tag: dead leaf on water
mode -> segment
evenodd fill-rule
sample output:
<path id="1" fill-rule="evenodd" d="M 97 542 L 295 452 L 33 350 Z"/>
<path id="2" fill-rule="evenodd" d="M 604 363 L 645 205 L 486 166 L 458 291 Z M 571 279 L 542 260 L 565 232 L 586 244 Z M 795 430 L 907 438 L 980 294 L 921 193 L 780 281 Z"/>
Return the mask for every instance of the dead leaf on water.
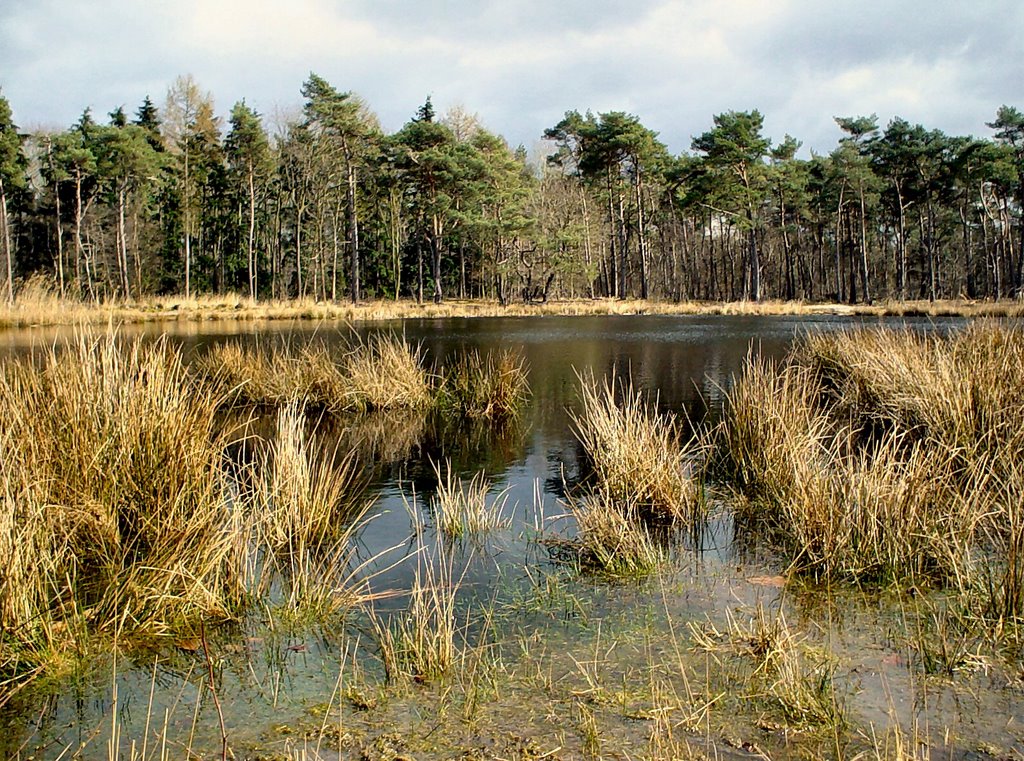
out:
<path id="1" fill-rule="evenodd" d="M 765 576 L 755 576 L 747 578 L 747 582 L 754 585 L 777 588 L 783 588 L 786 584 L 786 578 L 780 575 L 769 575 Z"/>

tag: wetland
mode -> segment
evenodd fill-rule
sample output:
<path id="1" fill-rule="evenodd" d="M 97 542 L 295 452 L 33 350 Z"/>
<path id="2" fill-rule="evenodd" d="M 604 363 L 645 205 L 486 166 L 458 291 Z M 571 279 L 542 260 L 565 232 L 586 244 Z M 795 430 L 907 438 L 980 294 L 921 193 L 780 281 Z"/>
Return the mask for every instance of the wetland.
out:
<path id="1" fill-rule="evenodd" d="M 139 325 L 108 333 L 8 331 L 5 335 L 4 532 L 0 756 L 14 758 L 491 759 L 1020 758 L 1024 752 L 1020 618 L 1024 611 L 1024 478 L 1019 429 L 1024 342 L 1012 324 L 939 317 L 705 315 L 413 319 L 351 326 L 321 323 Z"/>

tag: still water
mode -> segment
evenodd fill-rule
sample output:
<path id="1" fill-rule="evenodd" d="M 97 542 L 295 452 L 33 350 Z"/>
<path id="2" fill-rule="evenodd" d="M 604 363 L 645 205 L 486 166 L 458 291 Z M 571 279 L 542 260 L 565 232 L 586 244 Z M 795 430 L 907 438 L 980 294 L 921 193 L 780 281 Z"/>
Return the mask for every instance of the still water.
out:
<path id="1" fill-rule="evenodd" d="M 322 435 L 371 441 L 370 490 L 374 500 L 357 549 L 376 592 L 397 592 L 377 603 L 378 611 L 400 610 L 421 556 L 416 550 L 440 541 L 431 525 L 429 502 L 437 483 L 433 464 L 448 461 L 465 478 L 482 471 L 504 497 L 510 526 L 455 550 L 455 572 L 462 583 L 460 606 L 469 640 L 479 623 L 468 611 L 510 611 L 508 630 L 538 643 L 522 660 L 541 662 L 567 679 L 581 670 L 577 647 L 603 652 L 608 677 L 626 680 L 668 642 L 687 621 L 718 620 L 728 610 L 785 609 L 791 623 L 835 655 L 838 679 L 861 726 L 884 726 L 896 716 L 900 723 L 938 727 L 957 738 L 943 757 L 972 757 L 978 747 L 1021 750 L 1017 724 L 1024 719 L 1015 691 L 984 676 L 929 691 L 924 706 L 896 630 L 905 619 L 898 605 L 875 596 L 784 590 L 772 581 L 783 570 L 771 555 L 736 543 L 727 510 L 718 511 L 703 536 L 679 543 L 674 571 L 655 583 L 616 585 L 565 574 L 536 537 L 573 535 L 561 497 L 579 475 L 580 457 L 569 414 L 576 408 L 580 373 L 629 380 L 665 413 L 677 416 L 683 428 L 717 416 L 726 390 L 750 352 L 780 358 L 801 334 L 876 325 L 944 331 L 958 327 L 960 320 L 811 317 L 679 316 L 412 320 L 358 327 L 358 332 L 395 331 L 421 347 L 430 363 L 469 350 L 515 349 L 527 360 L 531 396 L 518 422 L 499 430 L 437 424 L 413 417 L 321 422 Z M 220 731 L 208 702 L 202 703 L 204 660 L 184 647 L 165 652 L 125 658 L 115 664 L 109 657 L 62 683 L 34 687 L 0 710 L 0 757 L 109 758 L 114 748 L 151 757 L 218 757 Z M 358 619 L 341 626 L 282 624 L 271 617 L 213 636 L 220 663 L 225 723 L 236 757 L 285 758 L 305 747 L 300 727 L 316 725 L 322 705 L 335 705 L 343 675 L 356 673 L 367 685 L 380 682 L 370 626 Z M 352 330 L 345 326 L 303 323 L 255 325 L 193 323 L 125 329 L 124 335 L 166 333 L 193 358 L 217 341 L 347 340 Z M 510 687 L 504 714 L 495 702 L 491 733 L 520 735 L 538 748 L 532 759 L 565 740 L 556 728 L 566 717 L 531 718 L 523 706 L 531 701 Z M 422 734 L 435 696 L 393 698 L 385 718 L 340 714 L 337 722 L 379 733 L 382 721 L 401 735 Z M 0 351 L 20 355 L 36 345 L 61 341 L 61 333 L 20 331 L 0 335 Z M 619 719 L 608 731 L 625 747 L 646 742 L 647 724 Z M 722 742 L 704 740 L 719 757 L 758 758 L 740 742 Z M 332 734 L 334 751 L 322 757 L 401 758 L 401 752 L 337 751 L 345 744 Z M 461 746 L 457 742 L 422 756 L 443 758 Z M 272 432 L 272 422 L 255 420 L 254 428 Z M 578 758 L 570 746 L 555 758 Z M 620 643 L 615 652 L 601 650 L 609 640 Z M 766 732 L 751 725 L 736 732 Z"/>

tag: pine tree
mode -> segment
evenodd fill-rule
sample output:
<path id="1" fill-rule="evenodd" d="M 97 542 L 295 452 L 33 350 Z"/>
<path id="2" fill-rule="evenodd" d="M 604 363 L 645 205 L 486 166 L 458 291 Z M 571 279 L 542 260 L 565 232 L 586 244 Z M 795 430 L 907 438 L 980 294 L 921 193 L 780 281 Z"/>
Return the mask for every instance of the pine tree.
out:
<path id="1" fill-rule="evenodd" d="M 3 248 L 6 273 L 6 295 L 8 302 L 14 302 L 14 287 L 13 283 L 15 254 L 13 249 L 9 211 L 9 198 L 12 192 L 23 189 L 26 185 L 25 173 L 27 162 L 22 150 L 23 139 L 13 122 L 11 108 L 6 98 L 0 92 L 0 244 Z"/>

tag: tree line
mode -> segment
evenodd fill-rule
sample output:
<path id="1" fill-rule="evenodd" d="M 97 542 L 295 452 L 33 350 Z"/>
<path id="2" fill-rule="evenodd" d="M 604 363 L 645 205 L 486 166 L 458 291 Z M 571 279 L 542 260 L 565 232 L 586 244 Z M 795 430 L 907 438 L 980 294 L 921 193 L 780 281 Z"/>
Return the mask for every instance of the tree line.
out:
<path id="1" fill-rule="evenodd" d="M 799 141 L 789 136 L 773 146 L 758 110 L 720 113 L 684 154 L 676 156 L 633 114 L 571 111 L 542 133 L 551 151 L 538 165 L 458 107 L 439 118 L 429 98 L 399 131 L 386 135 L 365 101 L 313 73 L 302 86 L 303 111 L 269 134 L 262 116 L 240 100 L 225 123 L 216 115 L 213 100 L 190 76 L 176 79 L 159 109 L 148 96 L 131 116 L 118 107 L 101 124 L 88 109 L 65 131 L 22 134 L 13 123 L 10 103 L 0 94 L 0 239 L 5 297 L 14 301 L 18 282 L 43 272 L 62 295 L 87 299 L 165 294 L 243 293 L 254 299 L 302 297 L 331 300 L 375 298 L 541 300 L 556 296 L 720 300 L 775 298 L 858 302 L 884 298 L 999 298 L 1024 295 L 1024 114 L 1009 105 L 997 109 L 990 138 L 952 136 L 896 117 L 883 127 L 875 116 L 836 117 L 841 136 L 833 152 L 798 159 Z"/>

